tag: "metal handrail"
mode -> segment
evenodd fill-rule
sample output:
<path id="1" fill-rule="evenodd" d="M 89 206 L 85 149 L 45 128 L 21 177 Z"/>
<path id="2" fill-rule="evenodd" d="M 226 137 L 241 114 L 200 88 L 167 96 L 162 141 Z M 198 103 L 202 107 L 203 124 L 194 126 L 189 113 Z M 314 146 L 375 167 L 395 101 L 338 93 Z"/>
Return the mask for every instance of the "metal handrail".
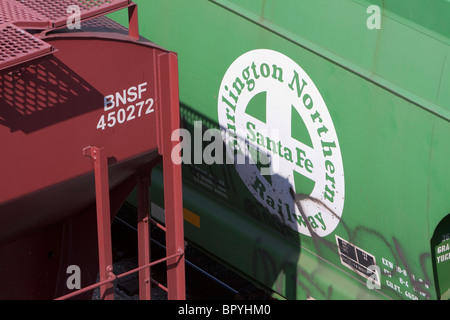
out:
<path id="1" fill-rule="evenodd" d="M 66 300 L 87 292 L 97 288 L 103 285 L 114 282 L 116 280 L 144 269 L 151 267 L 155 265 L 166 261 L 173 258 L 184 255 L 183 251 L 180 252 L 166 257 L 165 257 L 150 263 L 133 269 L 120 274 L 121 275 L 115 275 L 112 271 L 111 265 L 111 270 L 108 275 L 108 278 L 104 280 L 88 286 L 84 288 L 78 290 L 69 294 L 64 295 L 55 299 L 56 300 Z M 167 292 L 167 288 L 152 278 L 150 281 Z"/>

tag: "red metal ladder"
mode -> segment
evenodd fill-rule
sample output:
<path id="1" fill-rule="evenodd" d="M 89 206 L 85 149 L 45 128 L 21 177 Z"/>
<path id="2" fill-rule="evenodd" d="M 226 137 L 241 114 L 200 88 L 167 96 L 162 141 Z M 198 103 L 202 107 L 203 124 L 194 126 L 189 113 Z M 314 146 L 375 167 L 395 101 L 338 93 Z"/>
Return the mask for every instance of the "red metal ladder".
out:
<path id="1" fill-rule="evenodd" d="M 100 287 L 100 297 L 105 300 L 114 300 L 113 281 L 139 271 L 139 299 L 144 300 L 151 300 L 151 287 L 152 283 L 167 292 L 168 300 L 182 300 L 186 299 L 185 292 L 184 236 L 183 231 L 182 199 L 173 195 L 181 195 L 181 174 L 179 165 L 174 165 L 169 157 L 163 157 L 164 185 L 166 217 L 164 226 L 151 219 L 149 215 L 150 202 L 149 200 L 150 172 L 136 174 L 138 199 L 137 219 L 138 241 L 138 267 L 118 275 L 114 275 L 113 268 L 109 190 L 107 157 L 104 149 L 95 147 L 88 147 L 83 150 L 84 155 L 92 159 L 94 164 L 96 199 L 100 281 L 94 284 L 58 298 L 56 300 L 65 300 Z M 150 222 L 166 232 L 166 257 L 150 262 Z M 167 262 L 167 287 L 151 278 L 151 267 L 162 262 Z M 154 161 L 152 168 L 160 161 Z"/>

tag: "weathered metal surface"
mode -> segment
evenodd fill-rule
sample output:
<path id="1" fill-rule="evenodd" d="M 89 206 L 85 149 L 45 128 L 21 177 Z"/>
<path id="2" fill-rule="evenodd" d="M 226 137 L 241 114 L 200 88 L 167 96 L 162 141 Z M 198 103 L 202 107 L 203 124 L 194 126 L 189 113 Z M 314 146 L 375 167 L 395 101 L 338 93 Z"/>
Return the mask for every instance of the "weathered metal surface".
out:
<path id="1" fill-rule="evenodd" d="M 446 0 L 395 2 L 356 0 L 282 1 L 260 0 L 245 1 L 223 0 L 183 2 L 178 0 L 140 1 L 142 12 L 159 12 L 143 22 L 143 35 L 179 53 L 181 114 L 183 125 L 191 134 L 192 159 L 183 166 L 184 206 L 190 214 L 185 225 L 187 238 L 281 296 L 291 299 L 311 297 L 319 299 L 360 298 L 435 299 L 444 296 L 448 289 L 448 281 L 436 267 L 440 239 L 448 232 L 450 205 L 448 201 L 450 173 L 448 169 L 450 125 L 450 24 L 450 3 Z M 218 129 L 233 139 L 226 141 L 225 151 L 239 139 L 268 153 L 281 164 L 280 175 L 262 176 L 254 165 L 209 164 L 204 161 L 204 150 L 211 151 L 212 141 L 205 133 L 207 129 Z M 375 17 L 369 6 L 378 5 L 380 26 L 372 28 L 370 24 Z M 153 180 L 154 191 L 158 190 L 158 179 Z M 113 15 L 117 21 L 124 21 L 119 15 Z M 161 207 L 156 196 L 152 200 Z M 155 26 L 163 26 L 159 33 Z"/>
<path id="2" fill-rule="evenodd" d="M 116 163 L 110 182 L 112 189 L 128 178 L 133 170 L 152 157 L 151 153 L 157 153 L 157 119 L 158 95 L 155 76 L 158 49 L 153 50 L 148 46 L 109 40 L 95 40 L 88 36 L 82 39 L 64 39 L 57 37 L 45 41 L 59 48 L 59 53 L 45 60 L 29 64 L 14 72 L 2 74 L 2 95 L 1 103 L 2 125 L 0 129 L 3 149 L 8 150 L 9 157 L 3 157 L 0 165 L 4 179 L 1 188 L 2 220 L 8 222 L 2 229 L 1 237 L 3 241 L 20 229 L 26 229 L 29 223 L 35 226 L 61 211 L 68 215 L 90 205 L 93 193 L 86 186 L 92 166 L 82 155 L 84 147 L 98 145 L 105 148 L 111 165 Z M 148 62 L 144 65 L 127 63 L 127 54 L 132 54 L 135 58 Z M 67 199 L 57 195 L 60 190 L 50 187 L 60 185 L 64 189 L 73 191 L 67 193 Z M 78 194 L 77 199 L 66 210 L 68 200 L 72 197 L 71 193 Z M 123 143 L 134 135 L 145 138 L 131 143 Z M 45 199 L 52 205 L 45 208 L 36 204 Z M 8 220 L 16 220 L 17 215 L 22 216 L 24 223 L 18 224 Z M 105 104 L 105 97 L 113 99 L 115 107 Z M 32 212 L 21 208 L 32 205 L 36 206 L 36 211 Z M 109 66 L 115 61 L 124 61 L 113 68 Z"/>

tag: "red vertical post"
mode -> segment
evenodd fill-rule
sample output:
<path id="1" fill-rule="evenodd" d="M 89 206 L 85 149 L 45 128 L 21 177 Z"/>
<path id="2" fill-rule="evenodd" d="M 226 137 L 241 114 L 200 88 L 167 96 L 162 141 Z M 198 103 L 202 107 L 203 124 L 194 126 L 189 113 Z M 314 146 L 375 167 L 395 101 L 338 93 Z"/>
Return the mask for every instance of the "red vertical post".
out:
<path id="1" fill-rule="evenodd" d="M 128 8 L 129 28 L 129 36 L 135 40 L 139 40 L 140 37 L 139 32 L 138 13 L 138 9 L 136 4 L 132 3 Z"/>
<path id="2" fill-rule="evenodd" d="M 150 180 L 148 175 L 139 175 L 137 179 L 138 207 L 138 220 L 137 224 L 138 230 L 138 259 L 139 267 L 150 263 L 150 232 L 149 223 L 150 225 L 149 216 L 149 190 Z M 151 300 L 151 267 L 139 270 L 139 296 L 140 300 Z"/>
<path id="3" fill-rule="evenodd" d="M 173 53 L 166 53 L 159 57 L 160 66 L 162 109 L 160 112 L 161 133 L 160 138 L 160 150 L 162 151 L 163 161 L 164 197 L 166 232 L 166 255 L 182 254 L 167 261 L 167 278 L 168 300 L 185 300 L 185 267 L 184 244 L 183 215 L 181 165 L 173 162 L 171 156 L 172 150 L 180 141 L 172 141 L 172 132 L 180 127 L 179 102 L 178 71 L 178 67 L 177 56 Z"/>
<path id="4" fill-rule="evenodd" d="M 107 155 L 104 149 L 95 147 L 86 147 L 83 151 L 83 155 L 90 157 L 93 161 L 94 165 L 95 183 L 97 218 L 98 245 L 99 257 L 99 265 L 100 281 L 103 281 L 113 277 L 113 264 L 112 253 L 111 230 L 110 204 L 109 193 L 109 185 L 108 170 Z M 100 295 L 103 300 L 114 300 L 113 284 L 111 282 L 100 287 Z"/>

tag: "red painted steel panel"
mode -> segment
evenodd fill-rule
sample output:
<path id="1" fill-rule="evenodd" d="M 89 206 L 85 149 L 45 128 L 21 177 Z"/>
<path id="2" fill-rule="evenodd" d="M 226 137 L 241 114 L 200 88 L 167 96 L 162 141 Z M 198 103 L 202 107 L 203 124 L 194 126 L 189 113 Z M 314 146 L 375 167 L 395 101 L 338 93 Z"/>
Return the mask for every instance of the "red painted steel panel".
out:
<path id="1" fill-rule="evenodd" d="M 99 28 L 94 20 L 86 24 L 83 32 L 32 34 L 18 27 L 50 29 L 66 26 L 67 7 L 73 3 L 67 0 L 46 1 L 42 0 L 6 0 L 0 3 L 0 41 L 2 48 L 0 55 L 0 145 L 4 153 L 0 160 L 0 253 L 11 258 L 0 263 L 0 282 L 5 284 L 0 291 L 0 298 L 50 298 L 64 294 L 66 298 L 78 294 L 73 292 L 68 295 L 61 274 L 71 259 L 78 259 L 75 263 L 89 269 L 89 274 L 95 272 L 90 256 L 95 248 L 87 248 L 86 255 L 80 254 L 80 248 L 91 242 L 94 234 L 91 222 L 85 228 L 79 225 L 66 237 L 67 225 L 71 226 L 71 221 L 92 221 L 92 213 L 96 207 L 101 293 L 105 299 L 113 299 L 110 281 L 114 279 L 111 243 L 110 220 L 136 183 L 137 176 L 148 174 L 162 157 L 165 176 L 168 255 L 167 259 L 169 299 L 184 299 L 184 250 L 181 184 L 181 167 L 171 161 L 171 150 L 176 142 L 171 140 L 171 133 L 179 127 L 178 68 L 176 55 L 151 43 L 139 40 L 137 8 L 130 0 L 81 0 L 76 3 L 81 9 L 81 19 L 87 19 L 125 7 L 129 8 L 129 34 L 100 22 L 100 32 L 91 32 Z M 139 244 L 141 255 L 140 268 L 143 298 L 150 298 L 150 269 L 144 269 L 155 263 L 149 263 L 148 240 L 148 218 L 144 217 L 148 207 L 148 199 L 143 199 L 139 210 L 142 227 Z M 34 268 L 38 276 L 27 285 L 15 286 L 11 281 L 28 279 L 20 271 L 27 266 Z M 48 260 L 53 254 L 41 255 L 52 247 L 62 256 L 58 259 Z M 62 253 L 68 245 L 68 251 L 78 252 L 70 257 Z M 141 183 L 141 194 L 149 186 Z M 86 237 L 80 237 L 80 232 L 89 230 Z"/>
<path id="2" fill-rule="evenodd" d="M 168 53 L 159 48 L 127 41 L 88 36 L 69 38 L 60 35 L 45 40 L 50 44 L 58 48 L 59 52 L 53 56 L 25 65 L 14 72 L 0 72 L 0 143 L 3 150 L 8 150 L 0 159 L 0 220 L 6 222 L 0 225 L 0 242 L 29 227 L 43 224 L 59 219 L 73 211 L 88 205 L 94 199 L 91 190 L 92 179 L 85 175 L 92 174 L 92 165 L 81 153 L 86 146 L 105 148 L 111 168 L 111 186 L 116 186 L 130 176 L 134 170 L 157 155 L 157 110 L 161 109 L 156 68 L 156 56 Z M 41 199 L 46 199 L 49 203 L 32 211 L 22 209 L 35 205 Z M 110 109 L 112 97 L 118 106 Z M 58 195 L 61 190 L 65 190 L 65 196 Z M 13 217 L 20 217 L 20 223 Z"/>
<path id="3" fill-rule="evenodd" d="M 65 27 L 73 2 L 68 0 L 3 0 L 0 6 L 0 145 L 6 152 L 0 159 L 0 249 L 3 260 L 0 264 L 0 299 L 74 297 L 87 292 L 97 285 L 89 285 L 79 292 L 68 292 L 62 273 L 72 260 L 91 275 L 96 272 L 91 255 L 98 249 L 101 292 L 102 298 L 113 299 L 111 280 L 115 279 L 112 256 L 110 220 L 142 174 L 149 174 L 158 161 L 163 160 L 167 225 L 168 257 L 159 262 L 167 261 L 169 299 L 184 299 L 184 248 L 181 185 L 181 167 L 171 161 L 171 149 L 177 141 L 171 141 L 171 133 L 179 127 L 178 71 L 176 55 L 153 44 L 139 40 L 137 7 L 129 0 L 81 0 L 77 2 L 81 20 L 88 19 L 125 7 L 129 9 L 129 31 L 112 25 L 103 17 L 86 22 L 81 32 L 47 32 L 55 28 Z M 142 197 L 139 212 L 139 245 L 140 259 L 141 299 L 150 298 L 150 266 L 158 262 L 149 263 L 148 198 Z M 19 27 L 46 30 L 34 35 Z M 148 185 L 140 181 L 140 194 L 145 194 Z M 97 218 L 97 231 L 92 230 L 93 211 Z M 98 246 L 93 247 L 91 241 L 96 232 L 98 236 Z M 23 275 L 23 268 L 33 268 L 28 275 Z M 74 221 L 89 221 L 85 227 Z M 79 237 L 85 231 L 87 237 Z M 50 259 L 54 253 L 58 258 Z"/>

